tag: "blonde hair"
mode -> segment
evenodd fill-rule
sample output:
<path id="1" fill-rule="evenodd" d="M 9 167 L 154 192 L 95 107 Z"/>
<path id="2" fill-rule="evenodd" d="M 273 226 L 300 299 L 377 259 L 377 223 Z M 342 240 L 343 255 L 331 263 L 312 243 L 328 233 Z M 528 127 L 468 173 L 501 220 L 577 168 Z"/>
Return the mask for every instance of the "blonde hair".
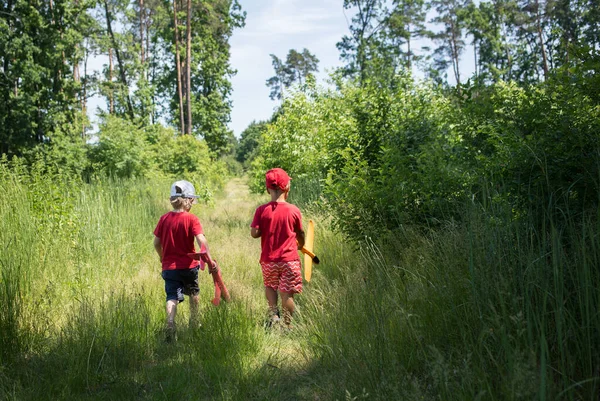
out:
<path id="1" fill-rule="evenodd" d="M 192 198 L 186 198 L 179 196 L 173 196 L 171 197 L 170 198 L 170 202 L 174 210 L 178 210 L 183 209 L 189 210 L 191 207 L 193 203 L 194 199 Z"/>
<path id="2" fill-rule="evenodd" d="M 267 187 L 267 192 L 274 191 L 276 195 L 277 196 L 290 191 L 291 187 L 291 183 L 288 183 L 286 187 L 284 188 L 279 187 L 275 188 L 271 188 Z"/>

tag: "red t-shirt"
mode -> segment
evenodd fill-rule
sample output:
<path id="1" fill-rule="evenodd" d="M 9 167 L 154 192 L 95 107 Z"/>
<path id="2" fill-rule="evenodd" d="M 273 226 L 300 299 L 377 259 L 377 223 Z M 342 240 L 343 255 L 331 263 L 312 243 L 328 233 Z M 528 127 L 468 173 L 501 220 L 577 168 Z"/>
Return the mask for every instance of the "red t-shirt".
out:
<path id="1" fill-rule="evenodd" d="M 299 260 L 297 249 L 296 236 L 295 231 L 302 230 L 302 218 L 300 210 L 294 205 L 284 202 L 270 202 L 260 206 L 256 210 L 251 226 L 260 229 L 261 233 L 261 244 L 262 250 L 260 260 L 264 262 L 283 262 Z"/>
<path id="2" fill-rule="evenodd" d="M 162 270 L 190 269 L 198 266 L 198 261 L 191 258 L 186 254 L 195 252 L 195 248 L 194 243 L 196 235 L 204 233 L 198 217 L 188 212 L 169 212 L 161 217 L 154 231 L 154 235 L 160 239 L 163 253 L 162 266 Z"/>

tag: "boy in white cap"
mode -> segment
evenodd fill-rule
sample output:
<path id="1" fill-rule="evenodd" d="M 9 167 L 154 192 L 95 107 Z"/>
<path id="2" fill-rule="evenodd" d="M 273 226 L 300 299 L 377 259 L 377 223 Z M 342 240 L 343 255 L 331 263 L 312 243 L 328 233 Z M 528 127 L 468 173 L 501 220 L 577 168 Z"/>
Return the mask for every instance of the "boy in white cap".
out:
<path id="1" fill-rule="evenodd" d="M 204 235 L 202 226 L 197 216 L 189 212 L 193 204 L 197 203 L 197 197 L 194 187 L 190 182 L 182 180 L 171 184 L 170 200 L 173 210 L 161 217 L 154 231 L 154 246 L 162 264 L 162 276 L 165 282 L 167 323 L 166 340 L 170 341 L 175 339 L 175 319 L 178 303 L 184 302 L 184 294 L 190 296 L 190 323 L 197 322 L 199 298 L 198 270 L 200 266 L 199 262 L 187 255 L 195 252 L 194 240 L 200 249 L 206 251 L 210 261 L 209 266 L 210 271 L 215 268 L 216 264 L 210 257 L 207 240 Z"/>

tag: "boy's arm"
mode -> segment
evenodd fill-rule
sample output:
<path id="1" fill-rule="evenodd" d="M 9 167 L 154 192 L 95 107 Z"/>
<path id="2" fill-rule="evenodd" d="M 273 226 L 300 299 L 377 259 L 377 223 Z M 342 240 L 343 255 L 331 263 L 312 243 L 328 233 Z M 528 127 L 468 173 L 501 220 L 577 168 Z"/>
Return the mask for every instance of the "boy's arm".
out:
<path id="1" fill-rule="evenodd" d="M 160 240 L 160 238 L 155 236 L 154 239 L 153 244 L 156 251 L 158 255 L 161 262 L 162 262 L 163 255 L 162 252 L 162 246 Z"/>
<path id="2" fill-rule="evenodd" d="M 299 251 L 305 244 L 305 233 L 303 229 L 298 229 L 300 230 L 295 230 L 298 247 Z"/>
<path id="3" fill-rule="evenodd" d="M 212 258 L 209 251 L 208 244 L 206 237 L 202 234 L 199 234 L 195 236 L 196 241 L 200 249 L 200 250 L 205 249 L 207 255 L 208 255 L 210 262 L 211 260 L 212 265 L 209 266 L 209 271 L 211 271 L 216 267 L 216 263 Z"/>
<path id="4" fill-rule="evenodd" d="M 252 238 L 257 238 L 261 237 L 260 223 L 261 219 L 262 210 L 262 206 L 258 208 L 257 208 L 254 215 L 253 219 L 250 225 L 251 229 L 250 233 Z"/>
<path id="5" fill-rule="evenodd" d="M 300 250 L 304 247 L 305 243 L 305 233 L 303 229 L 302 228 L 302 217 L 301 213 L 297 208 L 296 210 L 297 214 L 295 215 L 294 230 L 295 234 L 296 232 L 296 238 L 298 246 L 298 250 Z"/>

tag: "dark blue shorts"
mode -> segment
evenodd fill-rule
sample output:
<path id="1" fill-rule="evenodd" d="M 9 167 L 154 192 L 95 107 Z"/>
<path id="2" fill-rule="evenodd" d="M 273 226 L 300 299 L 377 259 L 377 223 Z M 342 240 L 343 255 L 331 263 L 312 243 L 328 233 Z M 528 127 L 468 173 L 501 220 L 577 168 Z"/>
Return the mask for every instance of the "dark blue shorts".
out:
<path id="1" fill-rule="evenodd" d="M 166 300 L 178 300 L 179 303 L 184 301 L 184 294 L 190 296 L 194 296 L 199 294 L 198 267 L 192 269 L 188 269 L 166 270 L 162 271 L 162 278 L 164 279 L 165 283 Z"/>

